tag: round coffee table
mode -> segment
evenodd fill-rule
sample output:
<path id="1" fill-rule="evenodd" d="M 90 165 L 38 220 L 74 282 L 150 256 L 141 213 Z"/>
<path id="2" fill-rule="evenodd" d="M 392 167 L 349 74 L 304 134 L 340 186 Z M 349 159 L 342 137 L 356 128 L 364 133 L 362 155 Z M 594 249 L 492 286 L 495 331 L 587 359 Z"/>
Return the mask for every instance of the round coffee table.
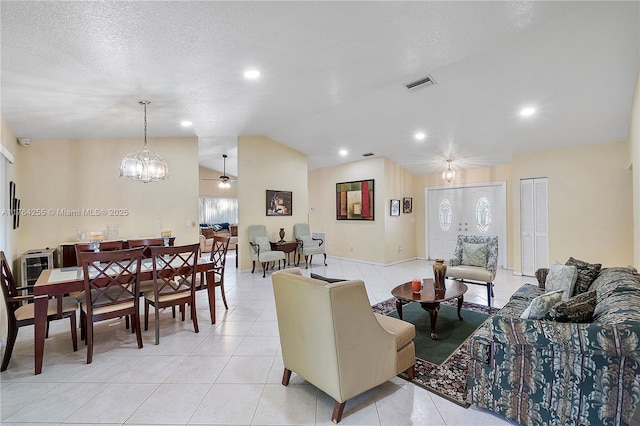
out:
<path id="1" fill-rule="evenodd" d="M 458 300 L 458 316 L 460 320 L 464 320 L 460 313 L 463 302 L 463 295 L 469 289 L 464 283 L 454 280 L 445 280 L 445 290 L 434 290 L 434 280 L 430 278 L 423 279 L 422 290 L 418 293 L 414 293 L 411 282 L 404 283 L 392 289 L 391 293 L 396 299 L 396 306 L 400 320 L 402 317 L 402 305 L 411 302 L 418 302 L 424 310 L 428 311 L 430 315 L 431 330 L 430 337 L 437 341 L 438 337 L 435 331 L 437 316 L 441 302 L 455 298 Z"/>

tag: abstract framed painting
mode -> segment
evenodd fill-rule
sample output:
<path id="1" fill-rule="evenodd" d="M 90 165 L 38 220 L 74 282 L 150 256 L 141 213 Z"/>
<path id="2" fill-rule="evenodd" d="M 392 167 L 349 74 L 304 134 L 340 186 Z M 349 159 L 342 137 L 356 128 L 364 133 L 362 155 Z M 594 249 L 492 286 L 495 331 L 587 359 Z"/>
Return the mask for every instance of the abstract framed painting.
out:
<path id="1" fill-rule="evenodd" d="M 336 183 L 336 220 L 359 220 L 372 221 L 375 219 L 374 210 L 375 201 L 374 186 L 374 178 L 367 180 Z"/>

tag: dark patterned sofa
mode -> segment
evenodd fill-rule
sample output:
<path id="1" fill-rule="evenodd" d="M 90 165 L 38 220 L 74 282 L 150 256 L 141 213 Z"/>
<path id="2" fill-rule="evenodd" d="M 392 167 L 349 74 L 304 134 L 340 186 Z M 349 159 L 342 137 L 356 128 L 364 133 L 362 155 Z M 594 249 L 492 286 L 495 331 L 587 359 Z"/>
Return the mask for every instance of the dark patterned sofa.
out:
<path id="1" fill-rule="evenodd" d="M 601 270 L 588 289 L 596 291 L 597 300 L 591 323 L 564 323 L 547 320 L 520 319 L 520 315 L 534 297 L 544 293 L 545 271 L 537 272 L 539 285 L 526 284 L 516 291 L 507 304 L 474 333 L 469 344 L 470 358 L 467 397 L 469 403 L 491 410 L 524 425 L 629 425 L 640 398 L 640 277 L 633 268 L 614 267 Z"/>

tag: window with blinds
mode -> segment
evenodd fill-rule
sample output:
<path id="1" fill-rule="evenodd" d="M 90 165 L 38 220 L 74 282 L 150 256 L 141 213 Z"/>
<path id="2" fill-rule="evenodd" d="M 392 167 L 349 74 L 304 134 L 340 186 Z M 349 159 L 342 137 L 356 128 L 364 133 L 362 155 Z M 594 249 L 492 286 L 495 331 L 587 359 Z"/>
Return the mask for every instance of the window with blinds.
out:
<path id="1" fill-rule="evenodd" d="M 238 224 L 238 203 L 237 198 L 205 197 L 201 197 L 199 201 L 199 224 L 206 224 L 223 223 Z"/>

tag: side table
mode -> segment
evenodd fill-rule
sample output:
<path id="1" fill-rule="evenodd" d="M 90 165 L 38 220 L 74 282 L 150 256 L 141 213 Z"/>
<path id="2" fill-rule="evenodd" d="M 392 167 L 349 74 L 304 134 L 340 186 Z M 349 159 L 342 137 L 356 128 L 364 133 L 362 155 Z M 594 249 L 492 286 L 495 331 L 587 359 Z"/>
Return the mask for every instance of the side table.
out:
<path id="1" fill-rule="evenodd" d="M 285 241 L 283 242 L 271 242 L 271 249 L 281 251 L 285 253 L 287 260 L 287 266 L 291 266 L 290 259 L 290 254 L 294 252 L 294 261 L 295 259 L 295 252 L 298 246 L 298 241 Z"/>

